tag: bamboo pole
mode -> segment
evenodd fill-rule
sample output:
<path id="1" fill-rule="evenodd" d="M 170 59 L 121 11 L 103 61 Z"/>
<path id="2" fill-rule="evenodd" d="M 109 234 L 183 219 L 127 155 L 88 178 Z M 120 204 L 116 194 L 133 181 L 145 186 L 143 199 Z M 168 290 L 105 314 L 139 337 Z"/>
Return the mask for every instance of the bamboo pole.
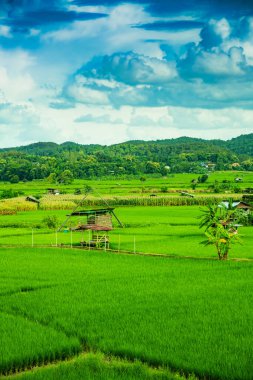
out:
<path id="1" fill-rule="evenodd" d="M 78 209 L 80 205 L 87 197 L 90 192 L 91 191 L 86 191 L 86 192 L 83 198 L 78 202 L 76 206 L 72 211 L 70 215 L 68 215 L 68 216 L 64 222 L 62 223 L 58 229 L 58 232 L 65 226 L 67 222 L 70 218 L 73 213 Z"/>

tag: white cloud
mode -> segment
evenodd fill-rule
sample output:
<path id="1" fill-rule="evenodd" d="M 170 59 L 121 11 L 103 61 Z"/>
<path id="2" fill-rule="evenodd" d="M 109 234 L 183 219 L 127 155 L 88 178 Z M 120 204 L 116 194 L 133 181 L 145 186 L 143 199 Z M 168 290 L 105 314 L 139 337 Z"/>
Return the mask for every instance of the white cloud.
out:
<path id="1" fill-rule="evenodd" d="M 138 107 L 126 106 L 116 109 L 106 105 L 85 105 L 80 103 L 74 108 L 58 109 L 49 107 L 45 104 L 8 104 L 2 96 L 0 107 L 0 128 L 2 135 L 1 146 L 10 146 L 30 143 L 36 141 L 48 141 L 63 142 L 68 140 L 86 144 L 90 143 L 111 144 L 134 139 L 154 140 L 158 139 L 175 138 L 183 135 L 210 139 L 215 138 L 230 138 L 245 133 L 252 133 L 253 111 L 233 109 L 214 110 L 192 109 L 181 107 Z"/>
<path id="2" fill-rule="evenodd" d="M 74 5 L 70 3 L 70 6 L 69 4 L 68 8 L 70 11 L 79 12 L 79 13 L 82 12 L 101 13 L 107 13 L 108 11 L 108 7 L 104 6 L 80 6 Z"/>
<path id="3" fill-rule="evenodd" d="M 130 119 L 128 123 L 130 126 L 141 127 L 145 129 L 147 127 L 152 127 L 156 129 L 160 127 L 169 128 L 173 123 L 173 117 L 170 115 L 168 107 L 155 107 L 151 108 L 147 107 L 139 107 L 137 108 L 133 107 L 132 110 L 132 114 Z"/>
<path id="4" fill-rule="evenodd" d="M 127 36 L 122 35 L 122 31 L 127 30 L 131 33 L 127 37 L 132 41 L 131 25 L 150 20 L 150 16 L 148 16 L 140 5 L 124 4 L 113 8 L 106 8 L 106 12 L 108 12 L 108 17 L 93 20 L 81 21 L 76 21 L 66 28 L 46 33 L 43 37 L 44 40 L 48 40 L 65 41 L 78 39 L 86 37 L 91 38 L 97 37 L 99 36 L 109 41 L 113 44 L 113 40 L 118 38 L 118 44 L 120 45 Z"/>
<path id="5" fill-rule="evenodd" d="M 4 124 L 7 125 L 11 124 L 17 126 L 21 126 L 26 123 L 31 123 L 33 124 L 38 122 L 39 120 L 38 116 L 37 116 L 33 106 L 31 104 L 23 103 L 4 103 L 0 104 L 0 124 Z"/>
<path id="6" fill-rule="evenodd" d="M 222 38 L 222 40 L 224 40 L 229 37 L 231 32 L 231 28 L 229 22 L 224 18 L 220 19 L 222 20 L 210 20 L 209 24 L 213 29 L 214 32 Z"/>
<path id="7" fill-rule="evenodd" d="M 253 129 L 252 126 L 253 114 L 253 110 L 245 110 L 231 109 L 215 110 L 193 109 L 177 107 L 170 107 L 168 110 L 168 116 L 169 118 L 167 126 L 163 127 L 155 124 L 144 127 L 137 128 L 133 125 L 129 125 L 128 130 L 129 139 L 145 139 L 143 140 L 157 139 L 176 138 L 182 136 L 188 136 L 209 139 L 228 139 L 243 134 L 252 133 Z M 159 107 L 155 110 L 158 111 Z"/>
<path id="8" fill-rule="evenodd" d="M 88 87 L 82 86 L 77 83 L 73 83 L 66 88 L 65 92 L 65 96 L 67 96 L 67 98 L 72 99 L 76 102 L 87 104 L 98 104 L 100 105 L 109 104 L 109 101 L 106 93 L 92 89 Z"/>
<path id="9" fill-rule="evenodd" d="M 9 69 L 8 70 L 14 74 L 20 73 L 26 70 L 32 66 L 36 64 L 36 62 L 35 57 L 30 54 L 24 50 L 19 48 L 11 50 L 6 50 L 0 49 L 0 65 L 5 67 Z"/>
<path id="10" fill-rule="evenodd" d="M 34 131 L 39 131 L 40 123 L 40 118 L 36 110 L 32 104 L 26 103 L 10 103 L 4 102 L 0 104 L 0 119 L 1 141 L 0 147 L 8 147 L 22 144 L 23 141 L 33 141 L 30 133 Z"/>
<path id="11" fill-rule="evenodd" d="M 202 38 L 200 44 L 206 48 L 211 48 L 216 46 L 220 46 L 224 41 L 230 37 L 231 32 L 231 28 L 229 22 L 224 18 L 220 20 L 211 19 L 204 27 L 201 31 L 200 35 Z"/>
<path id="12" fill-rule="evenodd" d="M 31 97 L 36 88 L 36 84 L 33 79 L 28 70 L 35 63 L 34 58 L 29 55 L 24 51 L 19 49 L 8 52 L 0 50 L 0 90 L 4 92 L 7 98 L 12 101 L 24 101 Z"/>
<path id="13" fill-rule="evenodd" d="M 211 75 L 216 78 L 219 76 L 233 76 L 237 75 L 241 76 L 245 74 L 244 69 L 245 63 L 245 57 L 243 53 L 243 49 L 236 47 L 231 47 L 227 53 L 218 50 L 208 51 L 201 51 L 196 55 L 195 60 L 191 68 L 192 72 L 193 73 L 198 76 L 203 77 L 207 75 Z"/>
<path id="14" fill-rule="evenodd" d="M 117 53 L 110 56 L 105 56 L 101 62 L 99 62 L 97 68 L 95 62 L 93 71 L 95 76 L 105 75 L 104 76 L 116 81 L 134 85 L 143 84 L 157 84 L 167 82 L 178 75 L 174 64 L 168 61 L 129 52 L 130 53 Z"/>
<path id="15" fill-rule="evenodd" d="M 146 30 L 134 27 L 137 25 L 153 22 L 158 19 L 150 16 L 140 4 L 131 4 L 127 3 L 112 7 L 81 7 L 71 6 L 73 10 L 78 11 L 85 10 L 107 13 L 108 17 L 84 21 L 76 21 L 67 27 L 45 33 L 41 38 L 49 47 L 51 43 L 70 43 L 74 44 L 80 41 L 85 41 L 84 47 L 88 45 L 88 50 L 83 51 L 83 55 L 90 57 L 97 54 L 112 54 L 116 51 L 128 51 L 132 50 L 141 54 L 147 55 L 159 58 L 163 58 L 163 53 L 159 46 L 162 40 L 174 46 L 185 44 L 191 41 L 200 42 L 199 29 L 178 31 L 164 31 Z"/>
<path id="16" fill-rule="evenodd" d="M 124 124 L 124 122 L 120 119 L 118 118 L 114 119 L 111 115 L 107 114 L 104 114 L 100 116 L 96 116 L 91 114 L 85 114 L 75 119 L 74 121 L 80 123 L 86 123 L 105 124 L 103 125 L 107 124 L 111 125 L 112 124 Z"/>
<path id="17" fill-rule="evenodd" d="M 1 25 L 0 26 L 0 36 L 7 38 L 12 38 L 11 29 L 9 26 Z"/>
<path id="18" fill-rule="evenodd" d="M 51 141 L 61 142 L 69 140 L 85 143 L 111 144 L 131 139 L 159 139 L 177 137 L 184 135 L 208 138 L 228 138 L 244 133 L 252 133 L 253 109 L 252 93 L 253 89 L 253 42 L 253 21 L 249 22 L 248 34 L 243 37 L 235 35 L 226 19 L 211 21 L 202 36 L 202 43 L 197 29 L 180 32 L 143 30 L 132 26 L 156 21 L 147 14 L 142 6 L 134 4 L 122 4 L 116 7 L 81 7 L 79 11 L 109 12 L 109 17 L 86 21 L 77 21 L 65 28 L 43 34 L 38 30 L 30 31 L 34 35 L 41 35 L 41 50 L 33 51 L 36 58 L 22 49 L 0 50 L 0 128 L 2 135 L 1 146 L 8 146 L 29 143 L 35 141 Z M 160 48 L 161 41 L 166 41 L 171 49 L 171 57 L 164 58 L 164 51 Z M 78 71 L 77 67 L 98 53 L 102 56 L 107 54 L 107 59 L 94 59 Z M 181 56 L 187 48 L 180 46 L 189 42 L 195 42 L 193 51 Z M 186 60 L 186 70 L 176 66 L 175 52 L 181 62 Z M 9 30 L 0 28 L 0 34 L 10 37 Z M 66 60 L 66 50 L 76 55 L 69 54 Z M 65 78 L 71 70 L 74 75 Z M 44 81 L 49 81 L 50 85 L 44 85 Z M 63 77 L 67 80 L 63 86 Z M 206 109 L 214 107 L 218 109 Z"/>

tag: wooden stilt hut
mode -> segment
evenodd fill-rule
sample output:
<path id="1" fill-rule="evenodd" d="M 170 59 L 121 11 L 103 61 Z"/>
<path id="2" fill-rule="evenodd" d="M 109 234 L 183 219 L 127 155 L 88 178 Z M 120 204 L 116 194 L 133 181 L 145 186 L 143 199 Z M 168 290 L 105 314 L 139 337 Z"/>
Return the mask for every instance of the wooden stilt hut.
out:
<path id="1" fill-rule="evenodd" d="M 124 227 L 120 220 L 116 215 L 113 208 L 108 206 L 106 201 L 98 194 L 104 204 L 109 207 L 103 208 L 84 210 L 78 210 L 82 203 L 87 197 L 91 191 L 87 190 L 83 198 L 79 202 L 73 210 L 71 214 L 68 215 L 66 220 L 62 223 L 57 232 L 61 231 L 64 226 L 66 226 L 70 218 L 75 217 L 79 217 L 79 221 L 76 227 L 70 229 L 73 231 L 84 231 L 88 230 L 91 231 L 91 235 L 88 241 L 81 240 L 80 243 L 83 246 L 95 247 L 99 248 L 104 247 L 109 247 L 109 233 L 113 228 L 112 220 L 112 216 L 114 216 L 118 223 L 120 227 Z"/>
<path id="2" fill-rule="evenodd" d="M 105 208 L 101 209 L 97 209 L 76 211 L 74 211 L 68 216 L 73 217 L 80 217 L 83 219 L 82 222 L 79 221 L 78 225 L 71 230 L 74 231 L 81 231 L 90 230 L 92 234 L 90 241 L 80 241 L 81 245 L 95 247 L 99 248 L 104 247 L 109 248 L 109 231 L 113 230 L 112 219 L 112 214 L 114 214 L 114 208 Z"/>

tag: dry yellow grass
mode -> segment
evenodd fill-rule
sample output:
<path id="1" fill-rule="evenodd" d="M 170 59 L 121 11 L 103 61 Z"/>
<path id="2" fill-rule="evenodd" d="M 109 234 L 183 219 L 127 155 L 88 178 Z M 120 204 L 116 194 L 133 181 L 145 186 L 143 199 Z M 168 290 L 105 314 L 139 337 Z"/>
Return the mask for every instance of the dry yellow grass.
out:
<path id="1" fill-rule="evenodd" d="M 40 209 L 43 210 L 64 210 L 73 209 L 76 205 L 77 204 L 72 201 L 67 201 L 55 200 L 57 201 L 45 200 L 43 199 L 40 204 Z"/>
<path id="2" fill-rule="evenodd" d="M 37 210 L 37 204 L 25 200 L 25 197 L 18 197 L 16 198 L 12 198 L 4 200 L 0 202 L 0 207 L 2 211 L 4 210 L 9 211 L 7 210 L 12 210 L 16 211 L 14 213 L 18 211 L 32 211 Z"/>

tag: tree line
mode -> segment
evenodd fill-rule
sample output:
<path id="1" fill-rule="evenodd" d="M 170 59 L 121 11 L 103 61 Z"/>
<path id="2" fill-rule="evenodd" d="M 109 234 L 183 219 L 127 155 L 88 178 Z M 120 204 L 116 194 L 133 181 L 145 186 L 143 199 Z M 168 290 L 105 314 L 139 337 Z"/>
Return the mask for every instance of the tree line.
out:
<path id="1" fill-rule="evenodd" d="M 196 173 L 203 174 L 212 170 L 253 170 L 253 153 L 250 148 L 252 144 L 252 135 L 238 137 L 238 145 L 234 139 L 229 142 L 218 140 L 209 141 L 191 138 L 184 138 L 146 142 L 142 141 L 133 141 L 109 146 L 91 145 L 84 145 L 68 142 L 62 144 L 48 143 L 37 143 L 22 147 L 4 149 L 0 150 L 0 180 L 14 182 L 48 178 L 52 181 L 65 183 L 72 178 L 88 179 L 89 178 L 115 176 L 155 175 L 162 176 L 172 173 Z M 247 154 L 236 152 L 242 150 L 242 140 Z"/>

